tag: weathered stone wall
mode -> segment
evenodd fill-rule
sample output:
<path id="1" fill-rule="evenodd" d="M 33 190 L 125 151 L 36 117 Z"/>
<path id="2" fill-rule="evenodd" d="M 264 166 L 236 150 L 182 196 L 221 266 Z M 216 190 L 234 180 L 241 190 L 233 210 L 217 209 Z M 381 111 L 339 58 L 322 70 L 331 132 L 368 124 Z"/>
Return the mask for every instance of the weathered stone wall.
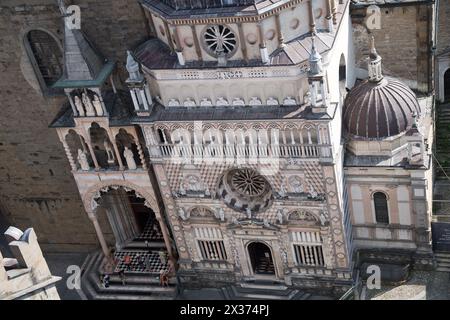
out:
<path id="1" fill-rule="evenodd" d="M 431 77 L 430 73 L 431 67 L 430 63 L 431 59 L 430 53 L 431 33 L 432 13 L 431 4 L 423 3 L 419 4 L 415 3 L 408 5 L 400 4 L 396 6 L 391 5 L 387 6 L 380 5 L 381 13 L 381 30 L 373 30 L 377 50 L 383 59 L 383 71 L 385 75 L 396 77 L 402 80 L 412 88 L 422 92 L 429 92 L 431 83 L 430 82 Z M 369 50 L 369 34 L 365 26 L 365 22 L 367 6 L 353 6 L 351 10 L 352 21 L 354 32 L 353 34 L 355 46 L 355 60 L 358 67 L 367 70 L 367 58 Z"/>
<path id="2" fill-rule="evenodd" d="M 450 1 L 440 0 L 439 2 L 437 28 L 437 37 L 436 54 L 438 55 L 446 51 L 450 51 Z"/>
<path id="3" fill-rule="evenodd" d="M 65 97 L 43 97 L 42 93 L 27 55 L 24 50 L 23 39 L 28 30 L 38 28 L 48 31 L 62 40 L 63 33 L 62 22 L 56 0 L 3 0 L 0 4 L 0 93 L 1 100 L 0 131 L 0 200 L 4 213 L 10 222 L 21 228 L 32 225 L 40 236 L 40 243 L 45 250 L 87 250 L 98 245 L 95 232 L 84 210 L 63 148 L 54 129 L 47 126 L 56 115 Z M 140 7 L 136 1 L 120 0 L 76 0 L 72 3 L 81 6 L 82 30 L 105 57 L 119 61 L 121 72 L 116 75 L 116 85 L 125 79 L 123 68 L 127 49 L 133 48 L 147 37 L 146 29 Z"/>

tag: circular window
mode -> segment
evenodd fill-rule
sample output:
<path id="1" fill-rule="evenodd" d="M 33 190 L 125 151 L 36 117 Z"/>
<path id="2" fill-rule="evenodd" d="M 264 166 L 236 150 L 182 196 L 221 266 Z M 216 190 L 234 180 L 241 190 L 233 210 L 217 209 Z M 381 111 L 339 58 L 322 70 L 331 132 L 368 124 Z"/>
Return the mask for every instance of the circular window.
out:
<path id="1" fill-rule="evenodd" d="M 254 196 L 260 195 L 265 189 L 265 179 L 260 175 L 256 171 L 248 169 L 240 170 L 235 171 L 231 178 L 231 181 L 237 192 L 243 195 Z"/>
<path id="2" fill-rule="evenodd" d="M 225 54 L 225 56 L 229 56 L 233 54 L 237 46 L 237 40 L 236 36 L 230 28 L 226 26 L 222 25 L 213 25 L 215 26 L 210 26 L 205 29 L 203 37 L 205 48 L 208 52 L 210 54 L 216 57 L 222 54 Z"/>
<path id="3" fill-rule="evenodd" d="M 245 168 L 241 169 L 233 169 L 225 173 L 220 179 L 218 189 L 218 194 L 222 199 L 226 205 L 235 210 L 246 213 L 250 210 L 253 213 L 261 212 L 270 207 L 273 201 L 273 195 L 271 187 L 267 179 L 254 170 L 249 168 Z"/>

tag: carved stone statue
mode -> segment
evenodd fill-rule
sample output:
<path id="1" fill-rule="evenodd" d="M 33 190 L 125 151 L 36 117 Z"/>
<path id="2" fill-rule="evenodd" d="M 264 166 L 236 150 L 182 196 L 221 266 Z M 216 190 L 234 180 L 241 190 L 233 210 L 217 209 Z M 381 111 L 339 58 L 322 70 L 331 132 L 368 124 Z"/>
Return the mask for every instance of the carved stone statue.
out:
<path id="1" fill-rule="evenodd" d="M 95 112 L 93 105 L 90 99 L 86 93 L 83 93 L 82 96 L 82 100 L 84 105 L 86 109 L 86 116 L 94 116 L 96 115 Z"/>
<path id="2" fill-rule="evenodd" d="M 77 159 L 80 166 L 83 171 L 89 171 L 90 169 L 90 167 L 88 162 L 87 155 L 80 149 L 78 149 L 78 154 Z"/>
<path id="3" fill-rule="evenodd" d="M 115 162 L 114 152 L 113 151 L 111 145 L 108 140 L 109 139 L 105 139 L 104 142 L 104 147 L 107 154 L 107 156 L 108 160 L 107 160 L 109 164 L 114 164 Z"/>
<path id="4" fill-rule="evenodd" d="M 279 194 L 282 198 L 286 197 L 287 194 L 286 189 L 284 185 L 284 183 L 282 183 L 280 187 L 280 191 Z"/>
<path id="5" fill-rule="evenodd" d="M 325 226 L 326 222 L 326 218 L 323 212 L 320 214 L 320 222 L 322 226 Z"/>
<path id="6" fill-rule="evenodd" d="M 207 196 L 207 197 L 211 196 L 211 194 L 208 187 L 206 186 L 205 192 L 205 196 Z"/>
<path id="7" fill-rule="evenodd" d="M 219 218 L 221 221 L 225 221 L 225 214 L 223 208 L 220 208 L 218 212 Z"/>
<path id="8" fill-rule="evenodd" d="M 178 214 L 181 219 L 183 220 L 187 220 L 187 219 L 184 209 L 180 207 L 178 210 Z"/>
<path id="9" fill-rule="evenodd" d="M 263 221 L 264 228 L 265 227 L 269 228 L 270 226 L 270 224 L 267 218 L 264 218 Z"/>
<path id="10" fill-rule="evenodd" d="M 250 219 L 252 218 L 252 213 L 250 208 L 248 206 L 246 209 L 247 218 Z"/>
<path id="11" fill-rule="evenodd" d="M 98 95 L 94 95 L 93 105 L 95 109 L 97 116 L 103 116 L 103 110 L 102 105 L 99 99 Z"/>
<path id="12" fill-rule="evenodd" d="M 127 147 L 126 146 L 123 154 L 126 160 L 127 165 L 129 170 L 136 170 L 137 168 L 137 167 L 136 163 L 134 159 L 134 155 L 132 151 Z"/>
<path id="13" fill-rule="evenodd" d="M 311 189 L 310 194 L 310 195 L 312 198 L 316 198 L 318 195 L 318 193 L 313 189 Z"/>
<path id="14" fill-rule="evenodd" d="M 85 113 L 81 99 L 80 100 L 79 96 L 75 96 L 74 98 L 74 102 L 77 110 L 79 114 L 79 116 L 85 116 Z"/>
<path id="15" fill-rule="evenodd" d="M 180 195 L 184 195 L 182 196 L 186 195 L 186 190 L 183 183 L 182 184 L 181 182 L 179 191 Z"/>
<path id="16" fill-rule="evenodd" d="M 278 209 L 276 214 L 277 220 L 279 223 L 280 224 L 284 223 L 283 222 L 283 214 L 282 209 Z"/>

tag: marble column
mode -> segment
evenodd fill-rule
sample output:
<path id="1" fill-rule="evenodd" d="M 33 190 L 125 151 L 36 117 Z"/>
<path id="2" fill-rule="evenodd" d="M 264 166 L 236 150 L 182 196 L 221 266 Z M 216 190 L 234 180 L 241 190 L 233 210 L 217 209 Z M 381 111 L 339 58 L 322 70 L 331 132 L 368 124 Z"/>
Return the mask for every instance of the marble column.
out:
<path id="1" fill-rule="evenodd" d="M 102 230 L 98 221 L 97 216 L 94 212 L 89 212 L 88 215 L 94 226 L 98 239 L 102 249 L 103 253 L 106 256 L 104 257 L 110 258 L 110 252 L 107 244 L 103 234 Z"/>

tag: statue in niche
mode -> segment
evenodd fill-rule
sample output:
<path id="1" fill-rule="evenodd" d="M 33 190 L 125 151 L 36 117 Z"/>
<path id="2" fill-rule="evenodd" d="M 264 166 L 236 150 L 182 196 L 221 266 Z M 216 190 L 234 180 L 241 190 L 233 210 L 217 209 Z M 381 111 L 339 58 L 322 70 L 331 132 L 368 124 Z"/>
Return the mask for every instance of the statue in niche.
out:
<path id="1" fill-rule="evenodd" d="M 282 209 L 278 209 L 276 215 L 278 223 L 281 224 L 283 223 L 283 214 Z"/>
<path id="2" fill-rule="evenodd" d="M 252 213 L 250 208 L 248 206 L 246 209 L 247 218 L 250 219 L 252 219 Z"/>
<path id="3" fill-rule="evenodd" d="M 184 196 L 185 194 L 186 196 L 186 190 L 183 183 L 182 184 L 181 182 L 179 191 L 180 195 Z"/>
<path id="4" fill-rule="evenodd" d="M 325 226 L 326 222 L 326 218 L 323 212 L 321 212 L 320 216 L 320 220 L 321 226 Z"/>
<path id="5" fill-rule="evenodd" d="M 205 192 L 205 196 L 210 197 L 211 195 L 210 191 L 208 187 L 206 187 Z"/>
<path id="6" fill-rule="evenodd" d="M 313 198 L 315 198 L 319 195 L 318 194 L 314 189 L 313 187 L 310 192 L 310 196 Z"/>
<path id="7" fill-rule="evenodd" d="M 126 160 L 127 165 L 129 170 L 136 170 L 137 168 L 137 167 L 136 163 L 134 159 L 134 155 L 132 151 L 127 147 L 125 147 L 124 152 L 123 154 Z"/>
<path id="8" fill-rule="evenodd" d="M 114 152 L 113 151 L 110 143 L 107 138 L 106 140 L 105 138 L 104 143 L 104 147 L 107 154 L 107 160 L 108 164 L 114 164 L 115 162 Z"/>
<path id="9" fill-rule="evenodd" d="M 267 218 L 265 218 L 264 217 L 263 222 L 264 227 L 269 228 L 270 228 L 270 224 Z"/>
<path id="10" fill-rule="evenodd" d="M 84 105 L 86 109 L 86 116 L 93 116 L 97 115 L 95 113 L 94 107 L 90 99 L 86 93 L 83 93 L 82 96 L 82 100 Z"/>
<path id="11" fill-rule="evenodd" d="M 95 109 L 97 116 L 103 116 L 103 110 L 102 105 L 99 99 L 98 95 L 94 95 L 93 105 Z"/>
<path id="12" fill-rule="evenodd" d="M 183 220 L 187 220 L 187 219 L 184 209 L 180 207 L 178 210 L 178 214 L 181 219 Z"/>
<path id="13" fill-rule="evenodd" d="M 78 149 L 78 154 L 77 159 L 80 166 L 83 171 L 89 171 L 90 169 L 90 167 L 88 162 L 87 155 L 80 149 Z"/>
<path id="14" fill-rule="evenodd" d="M 281 183 L 279 195 L 283 198 L 286 197 L 287 194 L 286 189 L 284 185 L 284 183 Z"/>
<path id="15" fill-rule="evenodd" d="M 218 213 L 219 218 L 222 222 L 225 221 L 225 214 L 223 208 L 219 208 Z"/>
<path id="16" fill-rule="evenodd" d="M 75 96 L 74 99 L 74 103 L 78 112 L 79 116 L 85 116 L 85 113 L 81 99 L 80 100 L 79 96 Z"/>

